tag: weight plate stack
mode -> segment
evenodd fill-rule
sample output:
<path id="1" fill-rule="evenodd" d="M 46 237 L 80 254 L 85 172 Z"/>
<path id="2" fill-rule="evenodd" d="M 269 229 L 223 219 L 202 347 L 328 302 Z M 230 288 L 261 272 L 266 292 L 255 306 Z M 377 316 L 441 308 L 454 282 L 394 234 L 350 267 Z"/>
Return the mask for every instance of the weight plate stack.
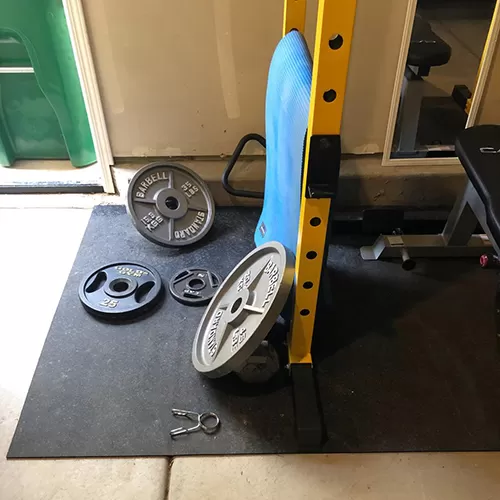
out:
<path id="1" fill-rule="evenodd" d="M 198 175 L 180 164 L 156 162 L 147 165 L 137 172 L 130 183 L 127 196 L 127 208 L 134 225 L 141 234 L 149 240 L 163 246 L 185 246 L 198 241 L 206 235 L 214 222 L 215 212 L 214 200 L 208 187 Z"/>
<path id="2" fill-rule="evenodd" d="M 196 268 L 188 268 L 179 272 L 169 281 L 169 288 L 170 292 L 175 299 L 183 304 L 195 306 L 208 304 L 216 292 L 219 286 L 222 281 L 220 277 L 215 273 L 206 269 Z"/>
<path id="3" fill-rule="evenodd" d="M 259 247 L 246 256 L 233 270 L 219 288 L 206 310 L 197 330 L 192 351 L 192 361 L 196 370 L 211 378 L 221 377 L 233 371 L 238 372 L 261 344 L 275 323 L 285 304 L 293 284 L 294 276 L 294 255 L 278 242 L 270 242 Z"/>
<path id="4" fill-rule="evenodd" d="M 84 308 L 93 315 L 108 320 L 129 320 L 137 318 L 154 307 L 162 298 L 163 286 L 161 278 L 157 271 L 153 268 L 144 264 L 127 262 L 117 262 L 102 267 L 92 272 L 82 280 L 79 290 L 79 298 Z"/>
<path id="5" fill-rule="evenodd" d="M 270 380 L 280 369 L 280 364 L 279 357 L 274 347 L 266 341 L 262 341 L 260 345 L 245 362 L 243 366 L 236 372 L 237 376 L 243 381 L 250 384 L 264 383 Z"/>

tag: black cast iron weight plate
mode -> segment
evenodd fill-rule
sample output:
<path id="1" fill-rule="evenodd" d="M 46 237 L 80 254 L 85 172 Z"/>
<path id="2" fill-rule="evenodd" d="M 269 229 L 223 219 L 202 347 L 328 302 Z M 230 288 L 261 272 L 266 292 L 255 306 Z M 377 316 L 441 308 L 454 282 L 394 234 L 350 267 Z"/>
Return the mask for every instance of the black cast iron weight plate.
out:
<path id="1" fill-rule="evenodd" d="M 87 275 L 81 282 L 79 290 L 79 298 L 84 308 L 92 315 L 109 320 L 129 320 L 137 318 L 154 307 L 161 300 L 163 293 L 163 284 L 160 276 L 154 268 L 143 263 L 117 262 L 102 267 Z"/>
<path id="2" fill-rule="evenodd" d="M 127 208 L 130 216 L 135 226 L 140 233 L 149 240 L 163 246 L 185 246 L 198 241 L 206 235 L 214 222 L 215 214 L 215 204 L 211 193 L 207 185 L 197 174 L 180 164 L 156 162 L 147 165 L 137 172 L 130 183 L 127 198 Z"/>
<path id="3" fill-rule="evenodd" d="M 219 275 L 207 269 L 197 268 L 188 268 L 180 271 L 170 280 L 169 285 L 170 292 L 175 299 L 183 304 L 195 306 L 208 304 L 216 292 L 222 281 Z"/>
<path id="4" fill-rule="evenodd" d="M 233 371 L 239 371 L 265 338 L 276 321 L 286 302 L 294 281 L 294 255 L 279 242 L 270 242 L 252 251 L 237 265 L 219 288 L 206 310 L 199 325 L 193 345 L 192 354 L 192 361 L 196 370 L 211 378 L 221 377 Z"/>

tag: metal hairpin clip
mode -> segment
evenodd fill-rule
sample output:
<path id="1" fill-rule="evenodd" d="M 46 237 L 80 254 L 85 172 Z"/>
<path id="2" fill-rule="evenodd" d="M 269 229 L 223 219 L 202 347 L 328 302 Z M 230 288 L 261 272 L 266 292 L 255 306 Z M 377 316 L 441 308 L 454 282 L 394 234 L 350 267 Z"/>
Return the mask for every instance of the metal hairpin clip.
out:
<path id="1" fill-rule="evenodd" d="M 210 412 L 206 412 L 200 413 L 191 411 L 176 409 L 172 409 L 172 413 L 174 416 L 188 418 L 197 424 L 191 428 L 180 427 L 170 431 L 170 435 L 172 438 L 183 435 L 199 431 L 200 430 L 207 434 L 211 434 L 216 433 L 220 425 L 220 420 L 217 414 Z"/>

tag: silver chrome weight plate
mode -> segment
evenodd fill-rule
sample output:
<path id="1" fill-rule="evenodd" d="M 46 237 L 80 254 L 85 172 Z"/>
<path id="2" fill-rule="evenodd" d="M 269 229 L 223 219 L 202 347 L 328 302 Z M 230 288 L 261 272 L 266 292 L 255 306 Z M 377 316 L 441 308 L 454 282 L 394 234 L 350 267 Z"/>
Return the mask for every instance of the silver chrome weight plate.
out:
<path id="1" fill-rule="evenodd" d="M 274 325 L 286 302 L 294 282 L 294 255 L 279 242 L 270 242 L 259 247 L 247 255 L 233 270 L 219 288 L 206 310 L 197 330 L 192 351 L 192 362 L 197 371 L 211 378 L 221 377 L 233 371 L 238 371 L 259 346 Z"/>
<path id="2" fill-rule="evenodd" d="M 207 185 L 198 175 L 180 164 L 156 162 L 147 165 L 137 172 L 130 183 L 127 198 L 127 208 L 130 216 L 135 226 L 140 233 L 149 240 L 163 246 L 185 246 L 198 241 L 206 235 L 214 222 L 215 208 L 213 197 Z"/>

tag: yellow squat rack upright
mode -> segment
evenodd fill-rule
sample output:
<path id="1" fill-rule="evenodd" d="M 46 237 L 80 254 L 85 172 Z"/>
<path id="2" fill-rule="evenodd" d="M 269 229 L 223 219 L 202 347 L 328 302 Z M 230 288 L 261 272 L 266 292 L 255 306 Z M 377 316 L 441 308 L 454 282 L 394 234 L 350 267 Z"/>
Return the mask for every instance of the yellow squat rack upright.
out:
<path id="1" fill-rule="evenodd" d="M 300 448 L 317 448 L 323 437 L 322 421 L 313 372 L 313 363 L 311 352 L 322 272 L 327 250 L 330 207 L 336 193 L 341 158 L 340 137 L 342 117 L 356 9 L 356 0 L 319 0 L 314 53 L 309 116 L 304 158 L 300 216 L 296 257 L 295 284 L 295 301 L 289 343 L 289 360 L 293 386 L 296 429 Z M 283 31 L 283 37 L 293 29 L 304 33 L 307 0 L 285 0 Z"/>

